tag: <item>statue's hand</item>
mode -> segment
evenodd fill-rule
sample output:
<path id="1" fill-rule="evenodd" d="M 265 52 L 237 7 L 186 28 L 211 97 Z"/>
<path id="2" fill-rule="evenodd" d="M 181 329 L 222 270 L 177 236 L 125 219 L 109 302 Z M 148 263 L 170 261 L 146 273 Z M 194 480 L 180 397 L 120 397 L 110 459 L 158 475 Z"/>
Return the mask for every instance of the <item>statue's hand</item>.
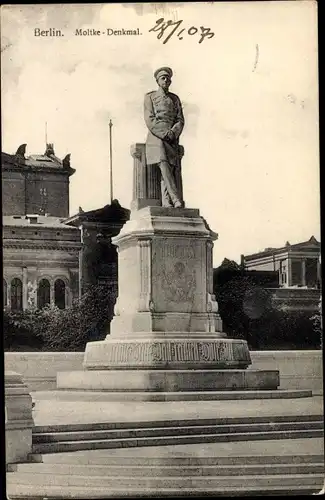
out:
<path id="1" fill-rule="evenodd" d="M 169 130 L 166 135 L 165 138 L 168 142 L 174 142 L 176 138 L 174 132 L 171 130 Z"/>

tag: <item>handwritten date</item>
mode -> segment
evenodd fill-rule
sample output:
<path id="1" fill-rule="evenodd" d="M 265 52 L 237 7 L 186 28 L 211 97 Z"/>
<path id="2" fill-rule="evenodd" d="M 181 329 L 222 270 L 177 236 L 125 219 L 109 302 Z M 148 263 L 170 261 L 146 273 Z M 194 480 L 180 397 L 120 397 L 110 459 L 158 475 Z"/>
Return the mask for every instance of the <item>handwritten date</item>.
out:
<path id="1" fill-rule="evenodd" d="M 163 18 L 161 18 L 156 21 L 156 24 L 153 28 L 149 29 L 149 32 L 158 32 L 157 39 L 162 39 L 165 34 L 166 36 L 164 40 L 163 39 L 163 44 L 166 44 L 171 38 L 175 34 L 181 41 L 183 38 L 183 33 L 185 32 L 189 35 L 193 36 L 198 34 L 200 37 L 198 43 L 202 43 L 205 38 L 210 39 L 214 37 L 214 33 L 208 28 L 201 26 L 198 28 L 194 26 L 190 27 L 189 29 L 183 28 L 177 33 L 176 32 L 183 22 L 183 20 L 176 21 L 174 22 L 170 20 L 167 21 Z"/>

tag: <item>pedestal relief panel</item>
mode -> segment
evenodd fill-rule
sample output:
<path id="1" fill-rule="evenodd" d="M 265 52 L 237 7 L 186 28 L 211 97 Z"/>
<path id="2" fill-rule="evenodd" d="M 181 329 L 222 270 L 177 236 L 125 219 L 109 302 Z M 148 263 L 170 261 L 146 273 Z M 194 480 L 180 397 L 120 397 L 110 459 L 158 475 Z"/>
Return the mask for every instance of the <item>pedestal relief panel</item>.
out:
<path id="1" fill-rule="evenodd" d="M 206 285 L 205 271 L 206 265 L 204 251 L 204 241 L 192 238 L 172 238 L 174 237 L 162 238 L 158 237 L 153 241 L 152 252 L 152 267 L 155 278 L 152 291 L 153 299 L 155 306 L 155 312 L 205 312 L 206 293 L 205 295 Z"/>

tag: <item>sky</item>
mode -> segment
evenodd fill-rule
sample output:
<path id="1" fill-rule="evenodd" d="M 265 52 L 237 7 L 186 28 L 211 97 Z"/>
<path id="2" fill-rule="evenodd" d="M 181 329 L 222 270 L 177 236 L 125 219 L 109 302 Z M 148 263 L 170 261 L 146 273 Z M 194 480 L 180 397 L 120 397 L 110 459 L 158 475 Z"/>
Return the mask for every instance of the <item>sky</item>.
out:
<path id="1" fill-rule="evenodd" d="M 320 225 L 317 4 L 309 0 L 303 1 L 137 4 L 14 5 L 1 7 L 1 44 L 2 150 L 13 154 L 21 143 L 27 143 L 27 155 L 45 152 L 45 125 L 46 121 L 48 142 L 54 142 L 55 154 L 61 158 L 71 152 L 71 166 L 77 170 L 70 180 L 70 214 L 77 213 L 79 205 L 86 211 L 109 204 L 109 119 L 113 121 L 113 197 L 128 209 L 131 203 L 133 160 L 129 153 L 131 144 L 145 141 L 147 131 L 143 117 L 143 100 L 145 93 L 156 88 L 153 72 L 161 66 L 170 66 L 174 72 L 171 91 L 179 95 L 184 108 L 185 126 L 180 142 L 186 150 L 182 165 L 185 204 L 190 208 L 197 208 L 219 237 L 214 246 L 214 267 L 226 257 L 238 261 L 241 254 L 250 254 L 271 247 L 308 240 L 313 235 L 320 240 Z M 108 29 L 140 29 L 141 36 L 81 36 L 75 34 L 77 29 L 106 31 Z M 181 24 L 166 43 L 167 32 L 158 40 L 158 32 L 150 31 L 161 17 Z M 64 37 L 35 37 L 35 27 L 41 30 L 60 29 Z M 200 26 L 210 29 L 215 35 L 200 42 Z M 193 26 L 199 31 L 191 36 L 187 30 Z M 183 28 L 182 39 L 176 35 Z"/>

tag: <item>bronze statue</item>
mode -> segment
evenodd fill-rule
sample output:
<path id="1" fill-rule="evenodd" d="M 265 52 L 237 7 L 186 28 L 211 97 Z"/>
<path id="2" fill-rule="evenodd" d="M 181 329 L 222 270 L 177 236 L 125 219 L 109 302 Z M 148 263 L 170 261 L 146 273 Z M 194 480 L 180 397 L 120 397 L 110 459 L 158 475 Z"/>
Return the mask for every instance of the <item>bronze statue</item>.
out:
<path id="1" fill-rule="evenodd" d="M 171 68 L 163 67 L 155 71 L 154 75 L 159 87 L 157 91 L 150 92 L 145 95 L 144 106 L 144 116 L 148 131 L 146 143 L 146 161 L 147 165 L 159 165 L 161 173 L 161 186 L 162 206 L 180 208 L 184 206 L 182 193 L 181 170 L 181 159 L 179 141 L 184 125 L 184 119 L 181 102 L 177 95 L 169 92 L 169 87 L 171 83 L 171 78 L 173 74 Z"/>

